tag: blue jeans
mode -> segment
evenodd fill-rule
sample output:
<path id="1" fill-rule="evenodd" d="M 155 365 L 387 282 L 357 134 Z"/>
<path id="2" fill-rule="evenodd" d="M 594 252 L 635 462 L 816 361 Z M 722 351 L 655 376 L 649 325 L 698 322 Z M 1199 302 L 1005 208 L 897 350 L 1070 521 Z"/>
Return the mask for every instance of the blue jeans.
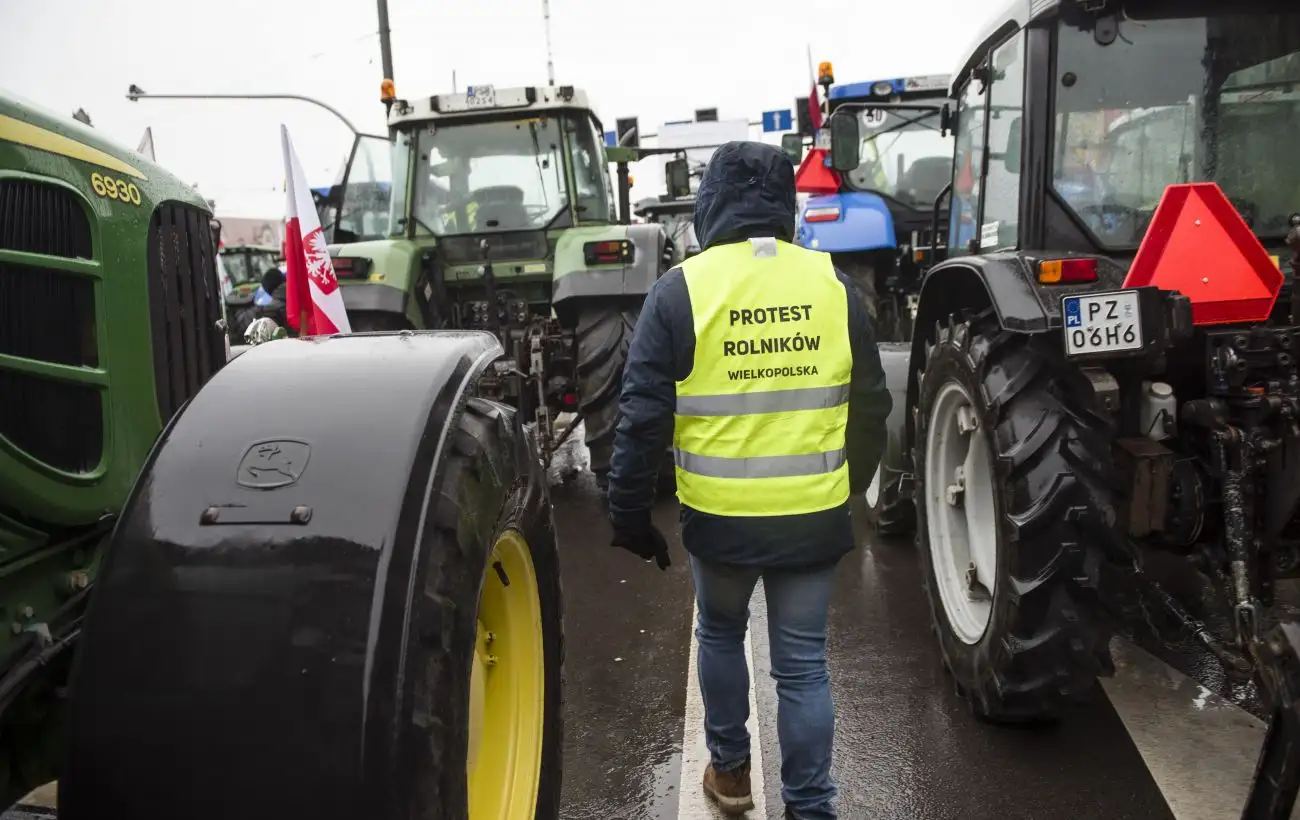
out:
<path id="1" fill-rule="evenodd" d="M 690 556 L 698 610 L 698 675 L 705 711 L 705 734 L 713 765 L 719 770 L 729 770 L 743 763 L 750 754 L 751 739 L 746 726 L 749 709 L 749 680 L 743 643 L 749 619 L 749 602 L 759 577 L 763 579 L 767 607 L 772 669 L 778 696 L 778 736 L 781 753 L 782 800 L 800 820 L 833 820 L 836 815 L 831 803 L 837 792 L 831 773 L 834 726 L 834 711 L 826 659 L 828 611 L 835 567 L 809 571 L 792 571 L 710 564 Z"/>

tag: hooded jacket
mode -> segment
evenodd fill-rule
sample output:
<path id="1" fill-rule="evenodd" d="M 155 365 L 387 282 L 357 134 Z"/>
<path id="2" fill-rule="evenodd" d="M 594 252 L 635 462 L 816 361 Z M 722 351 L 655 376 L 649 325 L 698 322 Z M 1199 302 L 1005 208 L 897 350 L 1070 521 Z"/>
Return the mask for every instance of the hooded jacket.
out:
<path id="1" fill-rule="evenodd" d="M 651 287 L 634 331 L 625 368 L 608 488 L 610 518 L 616 526 L 648 526 L 657 473 L 672 440 L 677 382 L 685 379 L 694 367 L 695 335 L 689 292 L 681 268 L 671 269 Z M 793 166 L 783 151 L 761 142 L 731 142 L 717 149 L 703 175 L 695 203 L 694 227 L 702 249 L 769 236 L 791 243 L 795 233 L 796 203 Z M 836 561 L 854 547 L 848 504 L 806 515 L 751 517 L 716 516 L 681 505 L 682 543 L 693 556 L 715 563 L 783 568 L 809 567 Z M 836 271 L 847 292 L 848 318 L 845 332 L 849 335 L 853 360 L 846 442 L 852 494 L 866 491 L 884 449 L 886 420 L 892 406 L 867 312 L 850 279 Z"/>

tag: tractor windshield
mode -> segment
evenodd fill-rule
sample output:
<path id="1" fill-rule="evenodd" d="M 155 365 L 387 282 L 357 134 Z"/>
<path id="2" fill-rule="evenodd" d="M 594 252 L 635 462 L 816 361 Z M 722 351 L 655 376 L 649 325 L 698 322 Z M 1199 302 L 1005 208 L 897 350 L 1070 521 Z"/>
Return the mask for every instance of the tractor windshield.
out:
<path id="1" fill-rule="evenodd" d="M 419 131 L 412 208 L 416 223 L 416 232 L 440 235 L 544 229 L 569 207 L 561 118 L 540 117 L 516 120 L 437 124 Z"/>
<path id="2" fill-rule="evenodd" d="M 1119 249 L 1137 247 L 1168 184 L 1211 181 L 1219 184 L 1261 238 L 1281 238 L 1287 231 L 1288 215 L 1300 209 L 1300 157 L 1295 153 L 1300 126 L 1300 10 L 1272 14 L 1224 11 L 1205 16 L 1145 18 L 1130 9 L 1115 31 L 1095 30 L 1092 15 L 1064 12 L 1058 30 L 1053 187 L 1104 248 Z"/>
<path id="3" fill-rule="evenodd" d="M 880 193 L 906 206 L 921 210 L 931 209 L 936 198 L 951 178 L 953 149 L 951 137 L 942 136 L 940 130 L 940 115 L 937 109 L 900 109 L 864 109 L 858 113 L 862 145 L 860 151 L 861 162 L 856 169 L 844 175 L 846 183 L 851 189 Z"/>

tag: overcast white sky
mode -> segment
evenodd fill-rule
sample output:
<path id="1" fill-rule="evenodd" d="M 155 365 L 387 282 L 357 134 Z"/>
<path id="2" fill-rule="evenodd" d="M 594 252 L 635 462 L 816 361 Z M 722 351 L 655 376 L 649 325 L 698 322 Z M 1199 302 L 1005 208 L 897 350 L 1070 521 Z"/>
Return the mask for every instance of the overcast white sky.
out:
<path id="1" fill-rule="evenodd" d="M 377 96 L 381 75 L 375 2 L 363 0 L 226 0 L 220 5 L 158 0 L 0 0 L 0 85 L 65 116 L 82 106 L 92 117 L 95 128 L 132 148 L 152 125 L 159 162 L 215 200 L 222 215 L 273 217 L 284 211 L 278 125 L 287 124 L 312 185 L 332 183 L 350 141 L 348 130 L 327 113 L 302 103 L 223 101 L 129 101 L 123 96 L 131 82 L 150 92 L 290 92 L 321 98 L 341 110 L 361 129 L 383 134 L 385 117 Z M 762 111 L 788 107 L 809 88 L 807 49 L 811 43 L 814 61 L 832 60 L 840 83 L 910 74 L 948 73 L 988 15 L 1004 4 L 1002 0 L 907 0 L 888 2 L 837 0 L 550 0 L 556 82 L 585 88 L 608 129 L 616 117 L 637 115 L 647 132 L 665 120 L 690 118 L 696 108 L 717 107 L 722 118 L 759 117 Z M 417 97 L 451 90 L 454 70 L 457 86 L 489 82 L 498 86 L 545 84 L 545 42 L 540 0 L 388 0 L 398 96 Z"/>

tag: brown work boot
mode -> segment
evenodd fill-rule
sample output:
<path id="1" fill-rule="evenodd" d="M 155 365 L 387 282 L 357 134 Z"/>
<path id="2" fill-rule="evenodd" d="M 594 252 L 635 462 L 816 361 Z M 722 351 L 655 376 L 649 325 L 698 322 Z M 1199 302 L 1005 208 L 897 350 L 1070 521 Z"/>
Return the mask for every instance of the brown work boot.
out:
<path id="1" fill-rule="evenodd" d="M 754 807 L 751 791 L 750 774 L 750 761 L 748 757 L 741 765 L 729 771 L 717 771 L 711 763 L 706 769 L 703 778 L 703 787 L 706 794 L 715 801 L 724 813 L 732 815 L 742 814 Z"/>

